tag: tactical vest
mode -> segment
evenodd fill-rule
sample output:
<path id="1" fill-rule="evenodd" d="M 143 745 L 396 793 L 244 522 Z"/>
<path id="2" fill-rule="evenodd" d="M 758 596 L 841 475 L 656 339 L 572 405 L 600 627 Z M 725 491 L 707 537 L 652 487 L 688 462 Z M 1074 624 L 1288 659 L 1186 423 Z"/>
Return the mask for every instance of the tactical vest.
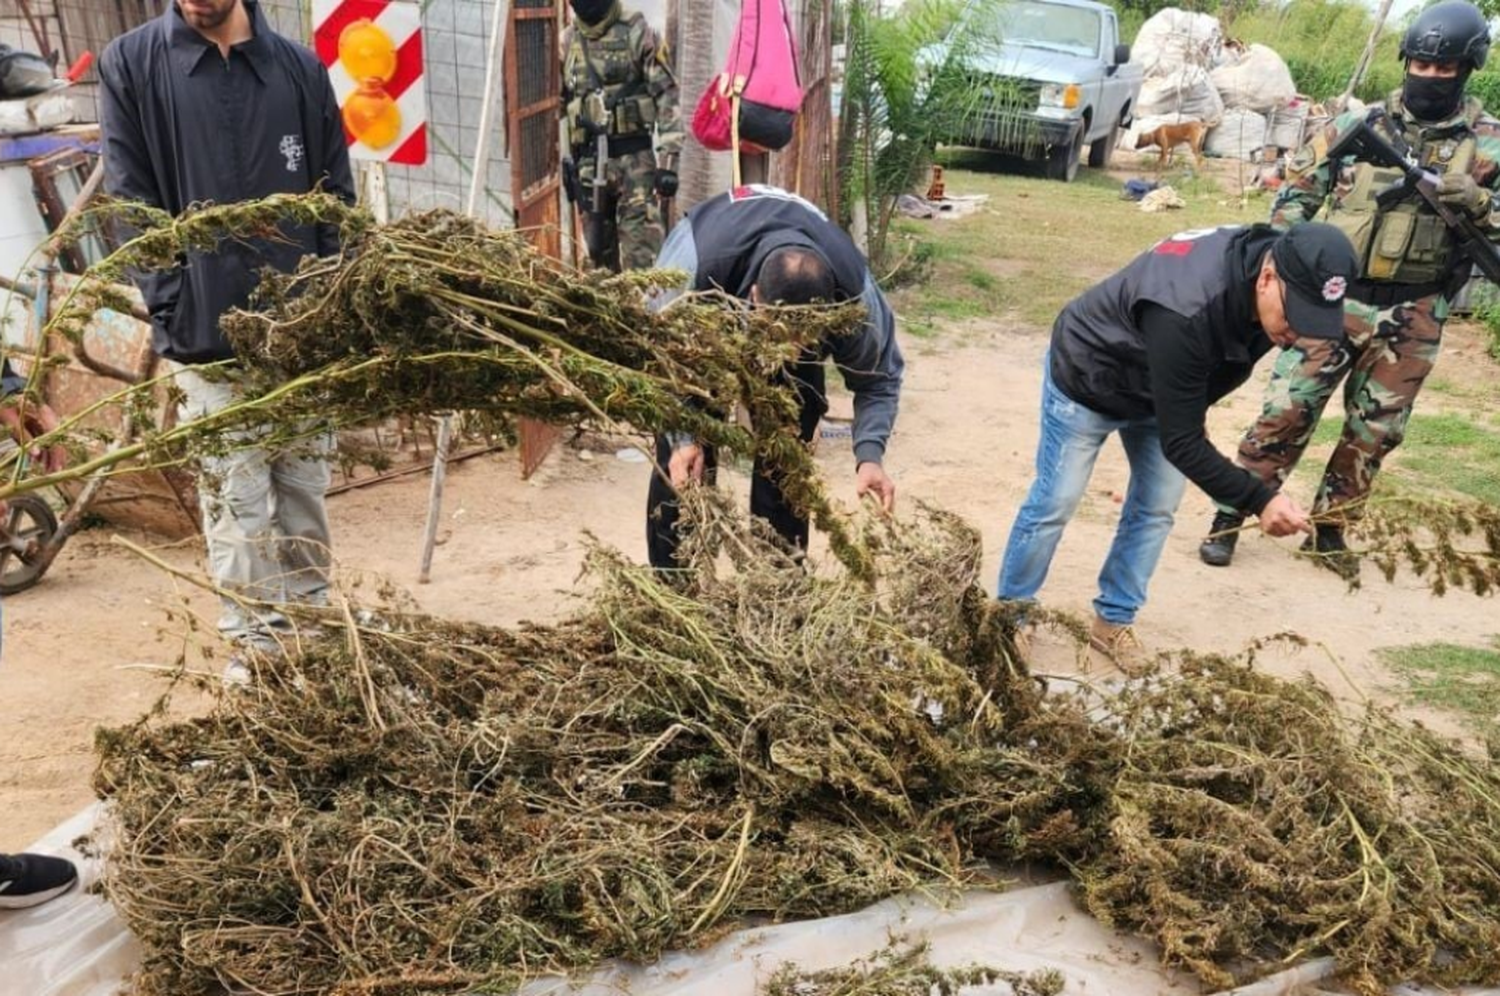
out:
<path id="1" fill-rule="evenodd" d="M 599 38 L 586 38 L 579 25 L 572 27 L 563 67 L 565 93 L 568 99 L 565 110 L 571 145 L 587 154 L 592 154 L 591 144 L 600 132 L 611 138 L 650 136 L 656 120 L 656 103 L 648 90 L 642 67 L 637 64 L 631 43 L 632 31 L 645 31 L 640 12 L 633 12 L 627 17 L 618 17 Z"/>
<path id="2" fill-rule="evenodd" d="M 1382 211 L 1376 201 L 1376 195 L 1404 179 L 1400 169 L 1378 167 L 1368 162 L 1357 162 L 1352 169 L 1352 181 L 1347 192 L 1327 205 L 1322 218 L 1342 230 L 1353 244 L 1361 263 L 1361 275 L 1369 280 L 1416 284 L 1438 283 L 1450 276 L 1454 257 L 1454 242 L 1445 224 L 1424 200 L 1413 195 Z M 1470 171 L 1477 149 L 1477 139 L 1469 128 L 1460 128 L 1441 135 L 1419 138 L 1420 144 L 1413 147 L 1424 169 L 1437 173 Z"/>

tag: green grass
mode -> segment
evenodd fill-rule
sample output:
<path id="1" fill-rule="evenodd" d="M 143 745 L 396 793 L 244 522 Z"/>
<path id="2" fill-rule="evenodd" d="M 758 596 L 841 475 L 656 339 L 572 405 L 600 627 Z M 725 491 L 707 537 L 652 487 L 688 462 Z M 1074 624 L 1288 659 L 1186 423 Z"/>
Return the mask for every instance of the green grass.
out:
<path id="1" fill-rule="evenodd" d="M 1458 492 L 1491 504 L 1500 504 L 1500 434 L 1465 416 L 1450 414 L 1417 415 L 1413 414 L 1404 443 L 1397 451 L 1397 466 L 1400 476 L 1421 486 Z"/>
<path id="2" fill-rule="evenodd" d="M 1488 649 L 1442 643 L 1422 644 L 1381 649 L 1378 653 L 1383 662 L 1406 682 L 1407 692 L 1412 701 L 1457 713 L 1469 727 L 1479 734 L 1492 737 L 1500 733 L 1500 641 Z"/>
<path id="3" fill-rule="evenodd" d="M 1019 173 L 1029 167 L 1013 160 L 969 150 L 944 150 L 945 182 L 950 195 L 988 194 L 989 200 L 977 213 L 958 220 L 900 221 L 894 226 L 897 237 L 923 243 L 911 258 L 920 259 L 919 276 L 893 293 L 893 303 L 911 333 L 926 337 L 941 335 L 944 325 L 983 318 L 1047 329 L 1064 304 L 1167 235 L 1190 228 L 1264 220 L 1267 205 L 1253 200 L 1239 208 L 1217 180 L 1172 172 L 1163 178 L 1187 200 L 1187 208 L 1155 214 L 1142 213 L 1136 203 L 1119 199 L 1121 181 L 1103 172 L 1083 168 L 1074 184 L 1063 184 Z M 1116 165 L 1134 165 L 1128 153 L 1116 152 Z"/>
<path id="4" fill-rule="evenodd" d="M 1455 492 L 1492 504 L 1500 504 L 1500 432 L 1490 426 L 1500 427 L 1500 411 L 1476 413 L 1476 417 L 1447 413 L 1425 414 L 1418 412 L 1412 416 L 1404 443 L 1395 451 L 1377 483 L 1378 490 L 1413 495 L 1425 492 Z M 1328 452 L 1336 444 L 1343 430 L 1343 408 L 1339 394 L 1332 398 L 1313 436 L 1303 461 L 1310 470 L 1321 474 Z"/>

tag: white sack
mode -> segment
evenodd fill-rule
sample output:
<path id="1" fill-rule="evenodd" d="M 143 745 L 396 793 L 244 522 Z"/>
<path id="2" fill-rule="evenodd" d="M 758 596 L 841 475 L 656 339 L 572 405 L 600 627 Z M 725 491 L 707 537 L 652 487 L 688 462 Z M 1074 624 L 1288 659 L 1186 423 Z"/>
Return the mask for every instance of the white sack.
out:
<path id="1" fill-rule="evenodd" d="M 1222 32 L 1217 18 L 1208 14 L 1193 13 L 1169 6 L 1156 13 L 1143 24 L 1132 47 L 1132 61 L 1142 64 L 1146 76 L 1164 75 L 1187 66 L 1213 67 L 1222 48 Z"/>
<path id="2" fill-rule="evenodd" d="M 1268 132 L 1267 143 L 1283 149 L 1297 150 L 1306 142 L 1306 129 L 1308 122 L 1309 105 L 1304 101 L 1298 101 L 1288 106 L 1274 110 L 1268 114 Z"/>
<path id="3" fill-rule="evenodd" d="M 1266 118 L 1257 113 L 1243 109 L 1231 109 L 1225 111 L 1222 122 L 1208 133 L 1205 143 L 1205 151 L 1207 155 L 1230 159 L 1251 160 L 1256 158 L 1256 153 L 1265 143 L 1267 128 Z"/>
<path id="4" fill-rule="evenodd" d="M 1260 44 L 1252 44 L 1246 52 L 1212 70 L 1210 79 L 1221 94 L 1225 108 L 1243 108 L 1264 114 L 1272 110 L 1289 104 L 1296 96 L 1296 87 L 1285 61 L 1271 48 Z"/>
<path id="5" fill-rule="evenodd" d="M 1223 101 L 1205 69 L 1195 66 L 1187 66 L 1171 73 L 1147 77 L 1134 107 L 1135 117 L 1162 118 L 1174 123 L 1182 121 L 1202 121 L 1212 126 L 1220 120 L 1224 111 Z"/>

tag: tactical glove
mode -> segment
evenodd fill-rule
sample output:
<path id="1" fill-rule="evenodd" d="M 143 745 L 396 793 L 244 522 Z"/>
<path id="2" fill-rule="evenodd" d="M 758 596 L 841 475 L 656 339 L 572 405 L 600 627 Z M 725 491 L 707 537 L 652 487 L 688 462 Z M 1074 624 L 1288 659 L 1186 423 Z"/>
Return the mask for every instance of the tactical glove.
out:
<path id="1" fill-rule="evenodd" d="M 663 199 L 670 199 L 675 197 L 679 188 L 679 182 L 678 175 L 674 170 L 658 169 L 655 174 L 654 189 L 657 196 Z"/>
<path id="2" fill-rule="evenodd" d="M 1441 176 L 1436 188 L 1437 196 L 1441 202 L 1453 209 L 1463 211 L 1473 218 L 1480 219 L 1487 217 L 1491 210 L 1491 192 L 1480 185 L 1467 173 L 1446 173 Z"/>

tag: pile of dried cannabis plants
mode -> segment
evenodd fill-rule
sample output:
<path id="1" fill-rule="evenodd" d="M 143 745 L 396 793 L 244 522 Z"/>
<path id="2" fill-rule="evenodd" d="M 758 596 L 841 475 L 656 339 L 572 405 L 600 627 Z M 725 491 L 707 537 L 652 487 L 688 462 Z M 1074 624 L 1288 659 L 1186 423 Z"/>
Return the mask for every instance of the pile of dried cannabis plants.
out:
<path id="1" fill-rule="evenodd" d="M 1095 915 L 1159 941 L 1167 959 L 1218 985 L 1278 968 L 1284 960 L 1331 953 L 1363 990 L 1406 978 L 1495 983 L 1500 973 L 1500 777 L 1488 761 L 1378 712 L 1347 719 L 1321 689 L 1259 675 L 1246 661 L 1191 658 L 1112 697 L 1048 695 L 1004 654 L 1004 613 L 974 585 L 980 549 L 974 532 L 935 511 L 866 529 L 880 583 L 873 588 L 843 572 L 809 573 L 719 503 L 704 503 L 691 536 L 693 569 L 670 579 L 596 550 L 588 607 L 563 624 L 508 631 L 394 614 L 360 626 L 325 618 L 328 635 L 284 659 L 260 661 L 255 686 L 192 722 L 155 718 L 101 735 L 98 786 L 113 816 L 105 889 L 145 947 L 140 994 L 192 996 L 222 984 L 278 994 L 504 992 L 527 976 L 702 942 L 746 916 L 813 917 L 845 912 L 906 889 L 966 885 L 980 860 L 1053 859 L 1071 871 Z"/>
<path id="2" fill-rule="evenodd" d="M 117 406 L 130 413 L 131 439 L 103 439 L 86 427 L 95 411 L 78 413 L 37 445 L 62 443 L 85 455 L 65 472 L 12 481 L 0 496 L 89 476 L 171 465 L 241 446 L 295 446 L 309 435 L 389 418 L 460 410 L 480 415 L 484 430 L 505 432 L 522 416 L 564 425 L 584 423 L 646 432 L 685 431 L 732 453 L 755 456 L 780 473 L 791 495 L 849 558 L 854 553 L 815 473 L 809 449 L 797 438 L 797 401 L 775 383 L 777 373 L 797 356 L 857 327 L 864 316 L 860 306 L 749 309 L 720 295 L 682 295 L 656 311 L 648 299 L 679 288 L 683 274 L 657 271 L 619 275 L 579 272 L 536 251 L 522 232 L 494 232 L 452 212 L 434 211 L 380 226 L 325 194 L 202 208 L 175 219 L 133 208 L 125 212 L 142 233 L 92 270 L 59 308 L 46 334 L 77 341 L 98 307 L 122 307 L 115 283 L 131 270 L 172 269 L 185 254 L 228 242 L 274 237 L 280 224 L 337 224 L 343 229 L 340 255 L 306 261 L 295 275 L 265 274 L 248 311 L 227 315 L 220 324 L 236 350 L 237 363 L 196 370 L 236 380 L 243 400 L 219 412 L 158 430 L 149 415 L 158 403 L 155 384 L 118 393 L 94 407 Z M 722 418 L 738 404 L 747 408 L 756 432 Z M 0 458 L 0 471 L 19 467 L 13 456 Z"/>

